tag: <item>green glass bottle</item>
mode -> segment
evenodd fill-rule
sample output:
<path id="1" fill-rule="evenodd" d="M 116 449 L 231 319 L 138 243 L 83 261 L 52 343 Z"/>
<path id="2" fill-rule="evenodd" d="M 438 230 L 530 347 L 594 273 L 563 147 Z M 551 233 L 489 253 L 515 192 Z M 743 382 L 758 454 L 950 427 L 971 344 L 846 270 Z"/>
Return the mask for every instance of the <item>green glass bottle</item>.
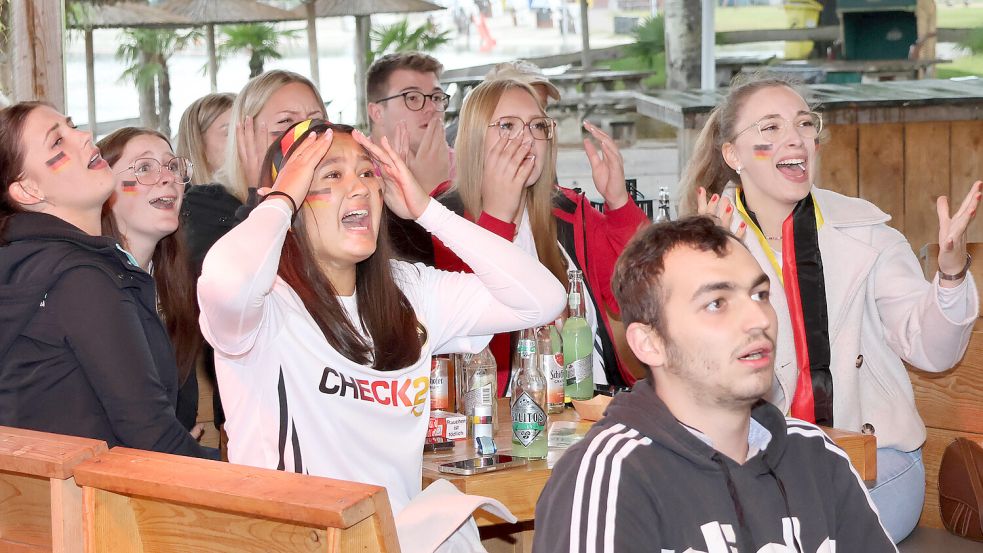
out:
<path id="1" fill-rule="evenodd" d="M 517 346 L 520 364 L 514 379 L 511 404 L 512 434 L 512 456 L 534 459 L 544 459 L 547 455 L 547 434 L 546 430 L 547 416 L 545 408 L 547 383 L 539 364 L 539 358 L 536 352 L 536 338 L 533 329 L 523 330 Z"/>
<path id="2" fill-rule="evenodd" d="M 588 400 L 592 398 L 594 390 L 593 377 L 593 361 L 592 357 L 594 336 L 586 319 L 584 302 L 586 298 L 583 288 L 582 271 L 571 269 L 568 273 L 569 287 L 568 299 L 569 313 L 562 330 L 562 347 L 566 374 L 565 397 L 569 400 Z"/>

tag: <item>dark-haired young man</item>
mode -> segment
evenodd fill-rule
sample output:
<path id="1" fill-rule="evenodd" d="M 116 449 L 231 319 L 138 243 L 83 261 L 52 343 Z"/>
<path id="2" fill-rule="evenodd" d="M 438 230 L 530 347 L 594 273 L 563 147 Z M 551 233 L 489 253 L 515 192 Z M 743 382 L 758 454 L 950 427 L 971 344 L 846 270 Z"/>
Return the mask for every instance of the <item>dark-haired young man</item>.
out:
<path id="1" fill-rule="evenodd" d="M 751 254 L 734 236 L 707 218 L 697 217 L 648 227 L 637 235 L 619 258 L 612 286 L 621 308 L 630 348 L 647 367 L 648 377 L 614 400 L 603 419 L 559 460 L 537 505 L 534 551 L 538 552 L 704 552 L 709 553 L 895 551 L 863 484 L 844 453 L 814 425 L 786 417 L 776 408 L 760 399 L 772 388 L 776 315 L 769 302 L 769 280 Z"/>

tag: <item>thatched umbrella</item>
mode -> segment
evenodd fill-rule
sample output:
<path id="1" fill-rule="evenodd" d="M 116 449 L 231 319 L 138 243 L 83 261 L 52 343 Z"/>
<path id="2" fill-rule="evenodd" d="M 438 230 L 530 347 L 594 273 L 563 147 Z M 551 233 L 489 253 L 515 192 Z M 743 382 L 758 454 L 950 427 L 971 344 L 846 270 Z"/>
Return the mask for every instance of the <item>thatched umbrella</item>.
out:
<path id="1" fill-rule="evenodd" d="M 217 92 L 217 62 L 215 36 L 215 24 L 230 24 L 293 21 L 303 19 L 292 12 L 251 0 L 166 0 L 156 6 L 160 9 L 187 18 L 195 22 L 196 26 L 204 25 L 206 29 L 206 44 L 208 59 L 208 71 L 212 93 Z"/>
<path id="2" fill-rule="evenodd" d="M 307 20 L 307 29 L 312 71 L 312 76 L 317 84 L 317 51 L 315 17 L 326 17 L 354 16 L 356 25 L 355 76 L 357 111 L 357 125 L 364 127 L 367 122 L 365 75 L 367 71 L 366 62 L 369 45 L 370 16 L 374 14 L 422 12 L 445 9 L 441 6 L 424 0 L 303 0 L 304 5 L 293 10 L 296 15 L 303 15 Z"/>
<path id="3" fill-rule="evenodd" d="M 141 27 L 145 28 L 164 27 L 186 27 L 194 25 L 194 21 L 180 15 L 167 12 L 146 4 L 126 1 L 113 3 L 107 2 L 95 2 L 89 3 L 73 2 L 73 9 L 68 10 L 67 27 L 84 30 L 88 125 L 93 134 L 97 133 L 95 99 L 93 33 L 94 29 Z"/>

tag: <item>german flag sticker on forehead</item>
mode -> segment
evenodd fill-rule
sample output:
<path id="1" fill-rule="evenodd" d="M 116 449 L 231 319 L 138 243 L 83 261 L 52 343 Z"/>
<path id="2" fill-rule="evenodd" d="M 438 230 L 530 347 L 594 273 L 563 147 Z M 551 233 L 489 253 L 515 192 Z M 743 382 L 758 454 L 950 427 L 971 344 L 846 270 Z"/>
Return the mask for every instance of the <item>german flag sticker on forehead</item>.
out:
<path id="1" fill-rule="evenodd" d="M 275 144 L 272 161 L 271 174 L 274 181 L 283 165 L 287 154 L 290 150 L 304 134 L 313 127 L 317 127 L 327 125 L 327 121 L 320 119 L 309 119 L 297 123 L 285 131 Z"/>

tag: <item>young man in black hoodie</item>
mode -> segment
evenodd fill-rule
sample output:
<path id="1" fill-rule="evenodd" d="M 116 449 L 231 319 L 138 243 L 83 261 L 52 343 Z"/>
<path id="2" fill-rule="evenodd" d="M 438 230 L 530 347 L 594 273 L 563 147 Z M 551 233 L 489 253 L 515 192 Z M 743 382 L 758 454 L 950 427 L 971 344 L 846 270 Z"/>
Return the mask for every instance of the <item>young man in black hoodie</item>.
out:
<path id="1" fill-rule="evenodd" d="M 882 526 L 864 485 L 845 454 L 814 425 L 785 417 L 777 408 L 760 400 L 772 386 L 776 315 L 769 302 L 769 281 L 753 257 L 735 237 L 704 216 L 651 226 L 638 234 L 620 257 L 612 285 L 622 310 L 629 346 L 648 369 L 648 378 L 637 383 L 631 392 L 617 396 L 600 422 L 559 460 L 537 504 L 534 552 L 704 552 L 709 553 L 897 551 Z"/>

